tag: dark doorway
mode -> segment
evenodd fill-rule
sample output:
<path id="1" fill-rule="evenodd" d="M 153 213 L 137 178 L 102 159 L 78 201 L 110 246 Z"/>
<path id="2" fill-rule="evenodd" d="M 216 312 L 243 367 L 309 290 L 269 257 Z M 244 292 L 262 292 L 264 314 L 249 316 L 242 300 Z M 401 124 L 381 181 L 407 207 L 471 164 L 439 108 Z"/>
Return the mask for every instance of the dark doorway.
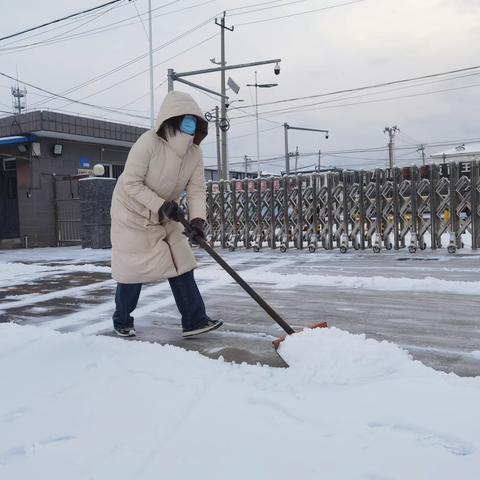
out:
<path id="1" fill-rule="evenodd" d="M 16 167 L 12 168 L 11 161 L 9 165 L 7 172 L 3 167 L 0 171 L 0 239 L 11 238 L 19 238 L 19 233 L 18 199 L 17 190 L 17 182 Z"/>

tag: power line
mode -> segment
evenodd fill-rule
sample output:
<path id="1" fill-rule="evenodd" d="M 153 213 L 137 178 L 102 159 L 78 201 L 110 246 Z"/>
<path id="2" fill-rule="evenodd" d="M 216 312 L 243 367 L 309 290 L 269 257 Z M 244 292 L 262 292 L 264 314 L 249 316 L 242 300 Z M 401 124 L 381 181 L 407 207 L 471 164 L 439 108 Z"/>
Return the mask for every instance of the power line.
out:
<path id="1" fill-rule="evenodd" d="M 322 151 L 322 156 L 336 157 L 367 162 L 377 162 L 380 160 L 387 162 L 387 158 L 380 158 L 350 157 L 342 154 L 367 153 L 375 153 L 379 154 L 388 152 L 387 146 L 372 147 L 348 149 L 327 151 Z M 452 146 L 460 144 L 468 144 L 480 142 L 480 138 L 463 138 L 444 141 L 439 141 L 423 142 L 424 147 L 429 148 Z M 262 157 L 260 164 L 272 164 L 284 161 L 284 153 Z M 410 154 L 416 151 L 415 147 L 400 147 L 396 146 L 395 151 L 408 151 L 407 154 Z M 299 154 L 300 158 L 318 157 L 318 151 Z M 243 165 L 243 161 L 231 163 L 231 166 Z M 410 161 L 410 158 L 402 158 L 401 161 Z M 231 158 L 242 158 L 245 156 L 231 156 Z M 347 164 L 358 166 L 358 161 L 356 164 L 351 163 Z M 215 157 L 204 156 L 204 158 L 217 158 Z M 216 165 L 206 165 L 209 167 Z"/>
<path id="2" fill-rule="evenodd" d="M 142 95 L 139 97 L 138 97 L 132 101 L 129 102 L 125 104 L 118 108 L 123 108 L 132 104 L 149 95 L 149 92 L 146 92 L 148 93 Z M 165 79 L 165 80 L 156 86 L 155 85 L 155 90 L 159 89 L 162 86 L 166 83 L 167 83 L 168 79 Z"/>
<path id="3" fill-rule="evenodd" d="M 134 15 L 125 19 L 101 26 L 72 35 L 60 38 L 54 37 L 33 43 L 7 48 L 0 48 L 0 52 L 24 50 L 35 48 L 38 46 L 44 46 L 56 44 L 65 41 L 73 39 L 81 38 L 137 24 L 139 21 L 136 15 Z M 208 0 L 200 3 L 188 6 L 183 8 L 152 16 L 152 19 L 170 15 L 175 13 L 200 7 L 213 2 L 217 0 Z M 151 11 L 162 9 L 180 1 L 181 0 L 174 0 L 153 9 Z M 147 15 L 149 13 L 144 11 L 141 16 Z M 130 19 L 135 19 L 135 21 L 127 23 Z"/>
<path id="4" fill-rule="evenodd" d="M 60 35 L 34 43 L 17 46 L 9 48 L 0 48 L 0 51 L 4 51 L 26 49 L 37 46 L 55 44 L 66 40 L 85 37 L 91 35 L 108 31 L 126 26 L 130 26 L 139 22 L 137 21 L 124 24 L 130 20 L 139 18 L 142 21 L 140 17 L 148 14 L 148 12 L 144 12 L 140 14 L 138 14 L 124 19 L 94 28 L 68 37 L 64 37 L 65 33 L 62 34 L 62 38 L 56 38 Z M 197 4 L 167 12 L 163 14 L 155 15 L 151 18 L 156 18 L 204 6 L 217 0 L 208 0 Z M 275 3 L 286 0 L 275 0 L 273 1 L 257 3 L 242 7 L 237 7 L 226 11 L 230 12 L 252 7 Z M 180 1 L 181 0 L 174 0 L 153 9 L 152 12 L 164 8 Z M 36 36 L 44 34 L 61 27 L 55 27 L 49 30 L 26 37 L 26 39 L 32 38 Z M 18 40 L 6 44 L 8 46 L 18 42 Z M 290 3 L 295 3 L 308 0 L 298 0 Z M 269 8 L 279 7 L 284 5 L 277 5 Z"/>
<path id="5" fill-rule="evenodd" d="M 129 20 L 138 18 L 134 15 L 125 19 L 117 21 L 104 25 L 99 26 L 85 31 L 76 33 L 71 35 L 65 35 L 71 31 L 71 30 L 36 42 L 14 46 L 10 46 L 21 41 L 18 40 L 8 43 L 2 48 L 0 48 L 0 52 L 8 52 L 10 51 L 17 52 L 21 50 L 30 50 L 40 46 L 46 46 L 64 42 L 62 41 L 89 36 L 89 32 L 99 32 L 104 31 L 101 29 L 110 30 L 105 28 L 111 25 L 118 25 Z M 46 31 L 31 35 L 23 39 L 26 40 L 64 27 L 62 26 L 57 26 Z M 173 0 L 166 4 L 161 5 L 152 10 L 153 11 L 163 8 L 181 0 Z M 139 20 L 137 20 L 126 25 L 137 24 Z M 113 8 L 119 8 L 128 4 L 111 7 Z M 69 23 L 75 23 L 79 21 L 77 20 Z M 144 15 L 149 12 L 141 14 Z M 128 0 L 130 3 L 132 0 Z"/>
<path id="6" fill-rule="evenodd" d="M 61 94 L 54 93 L 44 89 L 41 89 L 25 82 L 25 84 L 49 94 L 48 100 L 36 102 L 32 107 L 37 107 L 46 103 L 56 98 L 61 98 L 69 101 L 69 103 L 62 105 L 59 109 L 74 103 L 105 110 L 111 113 L 116 113 L 124 107 L 117 108 L 111 107 L 105 107 L 83 102 L 83 100 L 97 94 L 114 87 L 122 83 L 138 76 L 146 72 L 147 70 L 141 72 L 117 83 L 101 90 L 100 92 L 96 92 L 80 99 L 72 99 Z M 218 35 L 218 33 L 215 34 L 189 48 L 155 65 L 158 66 L 171 60 L 205 43 Z M 74 88 L 63 93 L 69 93 L 75 90 Z M 145 116 L 131 115 L 140 118 L 146 118 Z M 163 47 L 174 42 L 171 41 L 161 47 Z M 165 83 L 165 81 L 156 87 L 158 88 Z M 130 102 L 125 105 L 126 106 L 135 102 Z M 7 76 L 8 79 L 13 77 Z M 122 113 L 123 115 L 127 115 L 126 113 Z M 197 29 L 198 26 L 193 28 Z M 154 50 L 160 50 L 158 48 Z M 182 36 L 184 36 L 185 32 Z"/>
<path id="7" fill-rule="evenodd" d="M 437 90 L 414 94 L 399 96 L 376 99 L 358 102 L 347 103 L 322 107 L 308 108 L 311 105 L 306 105 L 298 107 L 293 107 L 285 109 L 272 110 L 262 113 L 265 115 L 275 116 L 281 114 L 301 112 L 314 111 L 346 107 L 351 106 L 368 104 L 401 99 L 435 94 L 466 89 L 480 86 L 480 84 L 469 85 L 460 87 Z M 247 117 L 243 116 L 233 117 L 232 120 Z"/>
<path id="8" fill-rule="evenodd" d="M 358 95 L 345 95 L 340 98 L 318 102 L 315 102 L 303 105 L 299 105 L 294 107 L 289 107 L 285 108 L 285 111 L 288 111 L 292 109 L 301 109 L 307 107 L 318 105 L 322 105 L 328 103 L 335 103 L 344 100 L 348 100 L 352 99 L 361 98 L 368 96 L 408 89 L 450 81 L 458 79 L 480 75 L 480 72 L 476 72 L 463 75 L 459 75 L 447 78 L 442 78 L 426 82 L 411 84 L 413 85 L 407 85 L 379 92 L 375 92 L 366 93 Z"/>
<path id="9" fill-rule="evenodd" d="M 0 48 L 0 51 L 4 51 L 13 50 L 18 47 L 13 47 L 7 48 L 10 46 L 29 39 L 41 36 L 53 31 L 61 29 L 80 22 L 86 19 L 94 16 L 94 12 L 86 14 L 73 20 L 64 22 L 62 25 L 53 26 L 53 27 L 24 37 L 13 40 L 4 44 L 4 47 Z M 117 9 L 121 8 L 129 4 L 127 3 L 123 4 L 118 4 L 113 6 L 110 10 Z"/>
<path id="10" fill-rule="evenodd" d="M 340 90 L 324 93 L 305 96 L 301 97 L 297 97 L 280 100 L 258 104 L 258 106 L 264 106 L 276 104 L 310 99 L 347 93 L 351 93 L 364 90 L 384 87 L 399 84 L 443 76 L 480 69 L 480 65 L 478 65 L 449 71 L 431 74 L 386 82 L 347 89 Z M 242 108 L 248 108 L 256 106 L 254 105 L 247 105 Z"/>
<path id="11" fill-rule="evenodd" d="M 98 6 L 69 15 L 37 26 L 12 34 L 5 36 L 0 38 L 0 42 L 1 41 L 21 35 L 53 24 L 58 23 L 71 18 L 103 8 L 110 5 L 118 3 L 125 0 L 113 0 Z"/>
<path id="12" fill-rule="evenodd" d="M 277 5 L 269 6 L 247 11 L 245 12 L 241 12 L 230 14 L 229 12 L 229 16 L 236 16 L 249 14 L 267 10 L 279 8 L 290 5 L 294 4 L 303 3 L 310 0 L 293 0 L 279 5 Z M 280 1 L 284 1 L 286 0 L 282 0 Z"/>
<path id="13" fill-rule="evenodd" d="M 297 13 L 290 14 L 261 20 L 257 20 L 238 24 L 235 25 L 236 27 L 241 26 L 267 22 L 281 19 L 294 17 L 317 12 L 333 9 L 364 2 L 369 0 L 353 0 L 348 2 L 342 3 L 320 8 L 310 10 Z"/>
<path id="14" fill-rule="evenodd" d="M 360 95 L 351 95 L 324 101 L 308 103 L 308 104 L 294 106 L 270 111 L 271 112 L 279 112 L 288 113 L 298 111 L 310 111 L 316 109 L 309 109 L 307 108 L 316 105 L 323 105 L 329 103 L 335 103 L 347 99 L 361 98 L 366 96 L 377 95 L 382 93 L 414 88 L 422 86 L 445 82 L 468 77 L 480 75 L 480 71 L 475 73 L 465 74 L 443 79 L 439 79 L 428 82 L 419 83 L 412 85 L 408 85 L 401 87 L 399 87 L 381 92 L 373 92 Z M 246 118 L 246 116 L 231 117 L 232 120 Z M 245 122 L 236 122 L 237 126 L 246 123 L 252 123 L 249 121 Z M 252 105 L 243 107 L 244 108 L 250 108 Z M 276 104 L 282 101 L 277 101 Z M 231 110 L 235 110 L 235 106 L 234 108 Z"/>
<path id="15" fill-rule="evenodd" d="M 258 118 L 264 121 L 265 121 L 276 124 L 279 126 L 283 126 L 283 123 L 281 122 L 276 121 L 263 117 L 263 112 L 261 116 L 259 114 Z M 246 116 L 250 117 L 254 117 L 255 115 L 249 113 L 244 111 L 242 108 L 238 107 L 237 107 L 239 110 L 244 112 L 245 114 L 246 112 Z"/>
<path id="16" fill-rule="evenodd" d="M 141 55 L 102 74 L 96 76 L 61 93 L 64 94 L 68 94 L 78 90 L 109 76 L 116 73 L 121 70 L 142 60 L 148 56 L 148 53 Z M 210 17 L 210 18 L 169 40 L 163 44 L 155 48 L 153 51 L 156 52 L 171 45 L 181 39 L 198 30 L 209 23 L 215 17 Z M 32 106 L 36 106 L 41 105 L 38 103 Z"/>
<path id="17" fill-rule="evenodd" d="M 56 97 L 62 98 L 69 101 L 73 103 L 79 104 L 90 107 L 102 110 L 115 112 L 117 109 L 112 107 L 100 106 L 79 101 L 60 95 L 32 84 L 16 78 L 1 72 L 0 71 L 0 76 L 16 81 L 18 80 L 21 83 L 35 89 Z M 127 114 L 130 116 L 143 119 L 148 119 L 149 117 L 131 114 Z"/>
<path id="18" fill-rule="evenodd" d="M 29 92 L 29 96 L 30 95 L 37 97 L 49 99 L 55 98 L 57 97 L 52 97 L 52 95 L 46 95 L 34 92 Z M 125 110 L 133 112 L 146 112 L 145 110 L 131 109 L 125 109 L 122 107 L 118 107 L 117 110 Z M 4 88 L 10 90 L 11 90 L 11 87 L 9 86 L 0 85 L 0 88 Z M 166 79 L 163 83 L 161 84 L 166 83 Z M 54 109 L 59 111 L 59 108 Z M 31 108 L 28 110 L 32 110 Z"/>
<path id="19" fill-rule="evenodd" d="M 53 40 L 64 35 L 72 32 L 81 28 L 88 23 L 92 23 L 93 22 L 102 16 L 110 12 L 118 6 L 114 5 L 112 7 L 107 10 L 104 11 L 97 14 L 93 18 L 84 18 L 77 20 L 80 21 L 84 21 L 81 24 L 76 26 L 65 32 L 60 33 L 50 38 Z M 12 47 L 15 48 L 22 48 L 20 47 Z M 76 22 L 71 22 L 74 23 L 78 23 Z M 37 43 L 41 43 L 43 42 L 39 42 Z M 55 43 L 57 42 L 53 42 L 51 43 Z"/>
<path id="20" fill-rule="evenodd" d="M 62 105 L 55 110 L 63 111 L 63 108 L 73 103 L 81 104 L 86 106 L 95 107 L 95 105 L 82 102 L 85 99 L 100 93 L 116 86 L 140 75 L 149 70 L 145 70 L 141 72 L 121 81 L 114 84 L 99 91 L 82 98 L 74 100 L 69 98 L 69 103 Z M 155 65 L 156 67 L 169 61 L 205 43 L 218 35 L 217 33 L 194 45 L 163 61 Z M 119 112 L 125 107 L 148 95 L 148 93 L 120 107 L 98 107 L 106 110 L 111 114 L 116 113 L 120 113 L 124 115 L 128 115 L 130 114 Z M 64 95 L 52 93 L 42 89 L 41 91 L 50 93 L 50 95 L 45 97 L 49 99 L 49 101 L 58 98 L 68 99 Z M 157 89 L 167 82 L 164 80 L 154 88 Z M 32 106 L 36 106 L 43 102 L 38 102 Z M 140 116 L 140 118 L 147 118 L 144 116 Z M 31 88 L 37 88 L 36 86 Z"/>
<path id="21" fill-rule="evenodd" d="M 402 130 L 403 131 L 398 132 L 401 137 L 407 137 L 407 139 L 409 139 L 415 143 L 411 144 L 417 146 L 419 145 L 423 143 L 423 142 L 419 140 L 412 137 L 406 133 Z"/>
<path id="22" fill-rule="evenodd" d="M 102 89 L 85 96 L 78 100 L 83 100 L 97 95 L 113 88 L 117 86 L 140 76 L 149 71 L 149 69 L 145 69 L 125 79 L 121 80 Z M 220 34 L 216 33 L 215 34 L 197 43 L 193 46 L 165 60 L 154 65 L 154 68 L 166 63 L 179 56 L 192 50 L 197 47 L 206 43 L 219 35 Z M 60 107 L 68 106 L 71 102 Z M 145 96 L 149 94 L 148 92 Z"/>
<path id="23" fill-rule="evenodd" d="M 246 9 L 253 7 L 270 4 L 275 3 L 279 3 L 285 0 L 269 0 L 271 1 L 257 3 L 239 7 L 232 8 L 227 10 L 228 11 L 230 17 L 230 12 Z"/>
<path id="24" fill-rule="evenodd" d="M 155 67 L 167 62 L 184 54 L 190 51 L 207 42 L 220 34 L 217 33 L 213 35 L 202 41 L 197 43 L 193 46 L 180 52 L 177 54 L 155 65 Z M 149 95 L 148 92 L 123 105 L 118 108 L 123 108 L 137 102 L 143 98 Z M 155 89 L 156 90 L 165 84 L 169 80 L 166 79 L 156 86 Z M 144 70 L 140 74 L 144 73 L 148 70 Z M 130 78 L 123 81 L 126 81 L 133 77 L 128 77 Z M 121 83 L 123 82 L 118 82 Z"/>
<path id="25" fill-rule="evenodd" d="M 250 136 L 256 135 L 257 132 L 251 132 L 251 133 L 234 136 L 229 136 L 229 141 Z M 260 129 L 259 133 L 262 133 L 274 130 L 282 127 L 280 126 L 276 126 L 267 129 L 261 130 Z M 215 141 L 210 141 L 212 142 L 208 142 L 202 143 L 202 146 L 207 145 L 214 144 L 217 142 Z"/>

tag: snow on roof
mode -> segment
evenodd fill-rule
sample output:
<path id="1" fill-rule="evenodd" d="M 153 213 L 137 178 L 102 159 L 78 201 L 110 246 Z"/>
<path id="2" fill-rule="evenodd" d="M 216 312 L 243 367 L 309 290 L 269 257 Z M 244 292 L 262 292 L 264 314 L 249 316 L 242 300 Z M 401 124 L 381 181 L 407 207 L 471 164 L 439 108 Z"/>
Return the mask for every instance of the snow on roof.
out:
<path id="1" fill-rule="evenodd" d="M 461 144 L 459 145 L 444 151 L 435 153 L 430 156 L 432 158 L 442 158 L 443 156 L 447 157 L 469 155 L 476 155 L 476 154 L 480 155 L 480 143 L 472 143 L 470 144 Z"/>

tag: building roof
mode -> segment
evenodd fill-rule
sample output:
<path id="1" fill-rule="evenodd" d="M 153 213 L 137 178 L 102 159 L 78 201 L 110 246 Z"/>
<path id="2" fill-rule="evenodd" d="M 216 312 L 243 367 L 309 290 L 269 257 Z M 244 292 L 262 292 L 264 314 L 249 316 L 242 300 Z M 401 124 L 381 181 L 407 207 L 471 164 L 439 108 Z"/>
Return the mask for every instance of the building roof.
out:
<path id="1" fill-rule="evenodd" d="M 430 155 L 431 158 L 444 158 L 463 156 L 480 155 L 480 143 L 473 143 L 469 144 L 462 144 L 444 151 L 440 152 Z"/>
<path id="2" fill-rule="evenodd" d="M 41 137 L 106 144 L 130 147 L 146 129 L 141 127 L 72 115 L 55 112 L 41 110 L 0 118 L 0 138 L 19 136 L 35 135 Z"/>

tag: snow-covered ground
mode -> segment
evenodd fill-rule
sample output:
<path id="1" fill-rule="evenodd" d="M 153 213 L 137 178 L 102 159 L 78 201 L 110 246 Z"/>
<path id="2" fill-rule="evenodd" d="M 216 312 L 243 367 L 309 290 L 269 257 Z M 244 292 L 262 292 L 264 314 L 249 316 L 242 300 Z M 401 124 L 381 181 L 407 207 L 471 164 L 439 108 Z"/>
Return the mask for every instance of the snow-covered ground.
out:
<path id="1" fill-rule="evenodd" d="M 406 352 L 389 343 L 377 341 L 332 328 L 305 332 L 289 338 L 282 347 L 282 353 L 292 366 L 288 369 L 229 364 L 174 347 L 69 333 L 63 334 L 44 328 L 0 324 L 0 369 L 3 387 L 0 402 L 0 477 L 8 480 L 53 479 L 143 479 L 307 479 L 477 479 L 480 465 L 480 378 L 463 378 L 434 371 L 410 359 Z"/>
<path id="2" fill-rule="evenodd" d="M 341 330 L 368 331 L 402 343 L 401 311 L 394 300 L 416 318 L 402 320 L 419 341 L 412 349 L 459 350 L 463 340 L 463 355 L 469 358 L 470 371 L 480 371 L 479 329 L 474 317 L 480 288 L 478 255 L 453 257 L 425 253 L 412 257 L 396 251 L 378 256 L 356 252 L 344 256 L 332 254 L 223 253 L 248 281 L 271 298 L 298 330 L 305 312 L 327 314 L 331 328 L 305 331 L 289 338 L 281 345 L 281 354 L 292 367 L 285 369 L 213 360 L 174 346 L 129 341 L 94 335 L 110 326 L 115 283 L 109 277 L 109 252 L 71 248 L 0 251 L 0 319 L 23 324 L 0 323 L 0 479 L 146 479 L 342 479 L 477 479 L 480 466 L 480 377 L 465 378 L 431 369 L 417 361 L 397 345 Z M 210 311 L 238 315 L 238 308 L 248 309 L 249 322 L 238 316 L 209 338 L 220 353 L 225 342 L 258 339 L 266 346 L 277 331 L 216 265 L 203 256 L 196 275 Z M 135 318 L 140 332 L 157 322 L 178 333 L 178 319 L 167 283 L 145 286 Z M 362 301 L 367 305 L 372 319 L 362 320 Z M 430 339 L 447 342 L 445 348 L 425 342 Z M 450 308 L 459 315 L 449 321 Z M 429 331 L 438 326 L 436 337 Z"/>

